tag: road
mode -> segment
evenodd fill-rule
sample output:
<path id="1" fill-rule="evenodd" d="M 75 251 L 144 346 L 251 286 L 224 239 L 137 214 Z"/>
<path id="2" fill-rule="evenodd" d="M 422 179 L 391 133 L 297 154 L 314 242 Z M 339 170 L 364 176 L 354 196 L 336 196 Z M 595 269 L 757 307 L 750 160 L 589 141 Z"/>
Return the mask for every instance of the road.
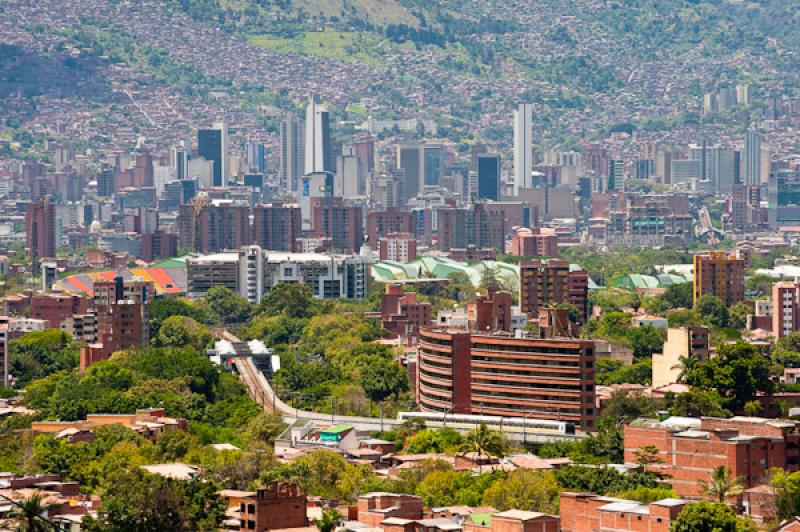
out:
<path id="1" fill-rule="evenodd" d="M 269 412 L 276 412 L 282 415 L 285 422 L 291 424 L 299 419 L 319 421 L 340 425 L 348 425 L 363 431 L 377 431 L 382 432 L 392 429 L 402 423 L 395 418 L 378 418 L 336 415 L 300 410 L 287 404 L 278 397 L 261 371 L 257 369 L 250 357 L 237 357 L 231 360 L 251 398 Z M 503 427 L 502 432 L 511 440 L 532 444 L 539 444 L 561 439 L 579 439 L 585 437 L 585 434 L 568 435 L 557 433 L 544 433 L 518 427 Z M 474 424 L 446 422 L 429 422 L 425 424 L 431 428 L 452 428 L 461 432 L 466 432 L 475 428 Z"/>
<path id="2" fill-rule="evenodd" d="M 340 425 L 348 425 L 362 431 L 374 431 L 385 432 L 403 423 L 394 418 L 380 418 L 336 415 L 301 410 L 287 404 L 279 398 L 264 375 L 255 365 L 251 357 L 233 357 L 232 362 L 251 399 L 262 406 L 265 411 L 282 414 L 285 422 L 290 424 L 300 420 L 320 421 Z M 561 439 L 579 439 L 587 436 L 582 433 L 571 435 L 556 433 L 533 432 L 533 430 L 519 427 L 503 427 L 502 432 L 511 440 L 532 444 L 539 444 Z M 452 428 L 461 432 L 467 432 L 478 426 L 474 424 L 430 421 L 425 424 L 431 428 Z M 225 329 L 217 329 L 212 332 L 219 338 L 235 343 L 242 341 Z"/>

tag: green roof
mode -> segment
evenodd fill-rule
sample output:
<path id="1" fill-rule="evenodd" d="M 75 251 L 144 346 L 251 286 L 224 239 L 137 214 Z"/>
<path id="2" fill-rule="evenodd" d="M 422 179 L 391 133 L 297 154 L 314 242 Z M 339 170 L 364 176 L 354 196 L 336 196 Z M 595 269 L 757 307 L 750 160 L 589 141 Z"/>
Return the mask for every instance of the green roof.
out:
<path id="1" fill-rule="evenodd" d="M 473 524 L 484 526 L 491 526 L 492 517 L 492 513 L 476 513 L 468 515 Z"/>
<path id="2" fill-rule="evenodd" d="M 347 431 L 352 430 L 353 427 L 348 425 L 338 425 L 319 431 L 322 433 L 342 433 Z"/>

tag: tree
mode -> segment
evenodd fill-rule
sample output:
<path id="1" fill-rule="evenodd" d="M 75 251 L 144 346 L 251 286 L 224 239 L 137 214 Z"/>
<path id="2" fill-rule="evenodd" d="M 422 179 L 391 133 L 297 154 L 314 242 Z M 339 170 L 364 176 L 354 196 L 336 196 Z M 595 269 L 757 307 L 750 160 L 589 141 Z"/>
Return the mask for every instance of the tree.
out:
<path id="1" fill-rule="evenodd" d="M 703 390 L 716 390 L 724 399 L 724 406 L 735 412 L 739 412 L 748 401 L 754 400 L 759 392 L 768 394 L 772 393 L 774 385 L 771 379 L 769 360 L 759 352 L 757 348 L 740 340 L 735 344 L 727 344 L 720 346 L 717 356 L 699 364 L 687 376 L 686 381 L 690 386 Z"/>
<path id="2" fill-rule="evenodd" d="M 287 425 L 285 424 L 281 415 L 276 413 L 271 413 L 261 412 L 250 420 L 245 428 L 244 434 L 247 439 L 252 442 L 261 442 L 267 444 L 272 445 L 277 437 L 286 429 Z"/>
<path id="3" fill-rule="evenodd" d="M 49 511 L 59 508 L 61 504 L 53 503 L 45 503 L 42 495 L 38 493 L 34 493 L 29 497 L 18 501 L 18 505 L 11 515 L 11 519 L 18 522 L 17 530 L 21 532 L 48 532 L 53 529 L 52 525 L 46 522 L 46 517 Z"/>
<path id="4" fill-rule="evenodd" d="M 622 422 L 629 422 L 641 417 L 650 417 L 655 415 L 664 405 L 662 401 L 646 396 L 640 392 L 632 391 L 624 389 L 620 389 L 614 391 L 605 403 L 602 411 L 602 415 Z"/>
<path id="5" fill-rule="evenodd" d="M 506 479 L 495 480 L 484 493 L 483 504 L 504 511 L 515 509 L 553 514 L 558 514 L 559 494 L 561 490 L 554 473 L 550 471 L 535 471 L 528 469 L 518 469 L 510 473 Z"/>
<path id="6" fill-rule="evenodd" d="M 695 303 L 694 308 L 698 313 L 706 318 L 714 326 L 723 328 L 728 326 L 729 318 L 729 311 L 724 301 L 718 297 L 710 294 L 707 294 L 700 297 Z"/>
<path id="7" fill-rule="evenodd" d="M 783 470 L 779 469 L 775 473 L 770 483 L 776 489 L 775 515 L 771 516 L 764 516 L 774 518 L 780 521 L 789 519 L 800 514 L 800 472 L 795 472 L 790 474 Z"/>
<path id="8" fill-rule="evenodd" d="M 216 286 L 209 289 L 204 297 L 213 311 L 221 318 L 224 323 L 239 323 L 247 320 L 253 312 L 253 307 L 244 297 L 237 294 L 228 288 Z"/>
<path id="9" fill-rule="evenodd" d="M 664 300 L 671 308 L 676 309 L 683 308 L 688 309 L 692 307 L 693 299 L 693 287 L 691 282 L 669 285 L 662 296 Z"/>
<path id="10" fill-rule="evenodd" d="M 23 386 L 35 378 L 41 378 L 62 370 L 70 370 L 78 366 L 79 360 L 79 350 L 77 344 L 72 341 L 72 337 L 63 331 L 56 329 L 47 329 L 38 331 L 32 331 L 9 343 L 11 373 L 16 377 L 18 385 Z"/>
<path id="11" fill-rule="evenodd" d="M 729 315 L 729 325 L 734 328 L 741 329 L 745 327 L 747 322 L 747 316 L 753 313 L 753 309 L 745 303 L 741 302 L 735 304 L 730 308 Z"/>
<path id="12" fill-rule="evenodd" d="M 700 361 L 699 356 L 691 352 L 687 355 L 679 357 L 679 363 L 673 366 L 671 369 L 678 369 L 679 373 L 676 379 L 677 382 L 683 382 L 687 376 L 697 365 Z"/>
<path id="13" fill-rule="evenodd" d="M 744 483 L 741 477 L 734 477 L 730 468 L 723 466 L 718 466 L 713 470 L 710 481 L 699 481 L 700 488 L 702 493 L 707 496 L 712 497 L 722 504 L 730 497 L 739 495 L 744 491 L 745 487 Z"/>
<path id="14" fill-rule="evenodd" d="M 706 326 L 707 324 L 705 317 L 695 310 L 685 309 L 669 311 L 666 315 L 668 321 L 669 327 L 693 327 Z"/>
<path id="15" fill-rule="evenodd" d="M 178 482 L 147 473 L 138 467 L 127 470 L 121 470 L 111 477 L 102 490 L 102 499 L 97 520 L 90 524 L 88 530 L 94 531 L 109 530 L 124 532 L 144 531 L 155 532 L 166 530 L 181 532 L 194 530 Z"/>
<path id="16" fill-rule="evenodd" d="M 628 338 L 633 351 L 634 359 L 650 358 L 654 352 L 661 352 L 665 341 L 664 333 L 663 329 L 658 329 L 648 324 L 643 326 L 630 329 L 628 332 Z"/>
<path id="17" fill-rule="evenodd" d="M 671 526 L 671 532 L 736 532 L 737 528 L 737 523 L 736 516 L 731 508 L 722 503 L 711 503 L 707 501 L 688 504 L 681 512 Z"/>
<path id="18" fill-rule="evenodd" d="M 389 360 L 376 356 L 371 356 L 368 363 L 361 372 L 361 377 L 360 382 L 363 389 L 370 397 L 374 401 L 382 401 L 388 396 L 408 390 L 408 377 L 407 373 L 402 366 L 393 360 Z"/>
<path id="19" fill-rule="evenodd" d="M 320 519 L 315 519 L 313 522 L 320 532 L 333 532 L 338 527 L 342 520 L 342 515 L 334 508 L 324 508 Z"/>
<path id="20" fill-rule="evenodd" d="M 463 440 L 461 435 L 453 429 L 446 428 L 441 430 L 427 429 L 423 430 L 412 436 L 407 438 L 404 451 L 411 454 L 441 453 L 457 449 L 463 445 Z"/>
<path id="21" fill-rule="evenodd" d="M 675 396 L 669 409 L 671 414 L 677 416 L 697 417 L 701 416 L 720 417 L 729 417 L 733 414 L 723 406 L 723 399 L 716 390 L 708 391 L 697 389 L 690 389 L 689 391 Z"/>
<path id="22" fill-rule="evenodd" d="M 270 316 L 283 315 L 289 318 L 310 318 L 316 313 L 318 305 L 309 286 L 303 283 L 279 283 L 270 290 L 270 292 L 263 297 L 259 305 L 258 313 L 263 315 Z"/>
<path id="23" fill-rule="evenodd" d="M 479 458 L 483 457 L 502 456 L 506 446 L 501 434 L 491 430 L 482 422 L 478 427 L 476 427 L 468 433 L 465 439 L 465 447 L 471 450 L 477 454 Z"/>
<path id="24" fill-rule="evenodd" d="M 659 455 L 659 450 L 656 446 L 650 445 L 642 447 L 634 452 L 636 459 L 636 463 L 644 467 L 655 464 L 663 463 L 664 461 Z"/>
<path id="25" fill-rule="evenodd" d="M 161 347 L 191 347 L 202 353 L 212 340 L 212 336 L 207 328 L 199 324 L 192 318 L 181 316 L 171 316 L 162 322 L 157 336 L 154 340 L 155 344 Z"/>

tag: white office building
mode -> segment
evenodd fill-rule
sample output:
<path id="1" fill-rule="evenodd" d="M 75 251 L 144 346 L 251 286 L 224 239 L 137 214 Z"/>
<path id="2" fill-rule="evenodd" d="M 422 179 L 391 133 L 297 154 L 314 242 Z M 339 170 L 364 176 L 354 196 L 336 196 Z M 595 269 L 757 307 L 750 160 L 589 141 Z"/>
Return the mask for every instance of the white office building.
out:
<path id="1" fill-rule="evenodd" d="M 519 188 L 532 188 L 532 139 L 533 117 L 533 106 L 530 104 L 520 104 L 517 110 L 514 111 L 514 170 L 515 174 L 514 195 L 517 195 Z"/>

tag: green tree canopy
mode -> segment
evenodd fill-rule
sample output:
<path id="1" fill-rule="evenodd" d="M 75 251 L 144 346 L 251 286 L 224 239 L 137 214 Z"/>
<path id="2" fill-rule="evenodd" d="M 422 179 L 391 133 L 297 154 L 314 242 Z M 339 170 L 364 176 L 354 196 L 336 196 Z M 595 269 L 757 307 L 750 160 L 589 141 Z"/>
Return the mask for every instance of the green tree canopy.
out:
<path id="1" fill-rule="evenodd" d="M 208 346 L 212 340 L 212 336 L 209 329 L 197 323 L 194 319 L 183 316 L 171 316 L 162 321 L 157 337 L 153 339 L 155 344 L 161 347 L 191 347 L 202 353 Z"/>
<path id="2" fill-rule="evenodd" d="M 494 481 L 484 493 L 483 504 L 495 508 L 500 511 L 515 509 L 553 514 L 558 514 L 559 495 L 561 490 L 555 475 L 552 471 L 535 471 L 527 469 L 520 469 L 510 472 L 507 478 Z"/>
<path id="3" fill-rule="evenodd" d="M 769 359 L 762 355 L 757 348 L 740 340 L 735 344 L 723 344 L 718 351 L 718 355 L 697 365 L 687 376 L 686 382 L 694 388 L 702 390 L 716 390 L 724 399 L 725 407 L 735 412 L 739 412 L 747 402 L 754 400 L 758 392 L 771 394 L 773 390 L 773 383 L 770 377 L 770 364 Z"/>
<path id="4" fill-rule="evenodd" d="M 737 532 L 737 523 L 736 516 L 731 508 L 722 503 L 711 503 L 707 501 L 688 504 L 681 512 L 671 526 L 671 532 Z"/>
<path id="5" fill-rule="evenodd" d="M 724 301 L 718 297 L 710 294 L 706 294 L 699 298 L 695 303 L 694 308 L 700 315 L 705 317 L 712 325 L 723 328 L 728 326 L 729 318 L 729 310 Z"/>

